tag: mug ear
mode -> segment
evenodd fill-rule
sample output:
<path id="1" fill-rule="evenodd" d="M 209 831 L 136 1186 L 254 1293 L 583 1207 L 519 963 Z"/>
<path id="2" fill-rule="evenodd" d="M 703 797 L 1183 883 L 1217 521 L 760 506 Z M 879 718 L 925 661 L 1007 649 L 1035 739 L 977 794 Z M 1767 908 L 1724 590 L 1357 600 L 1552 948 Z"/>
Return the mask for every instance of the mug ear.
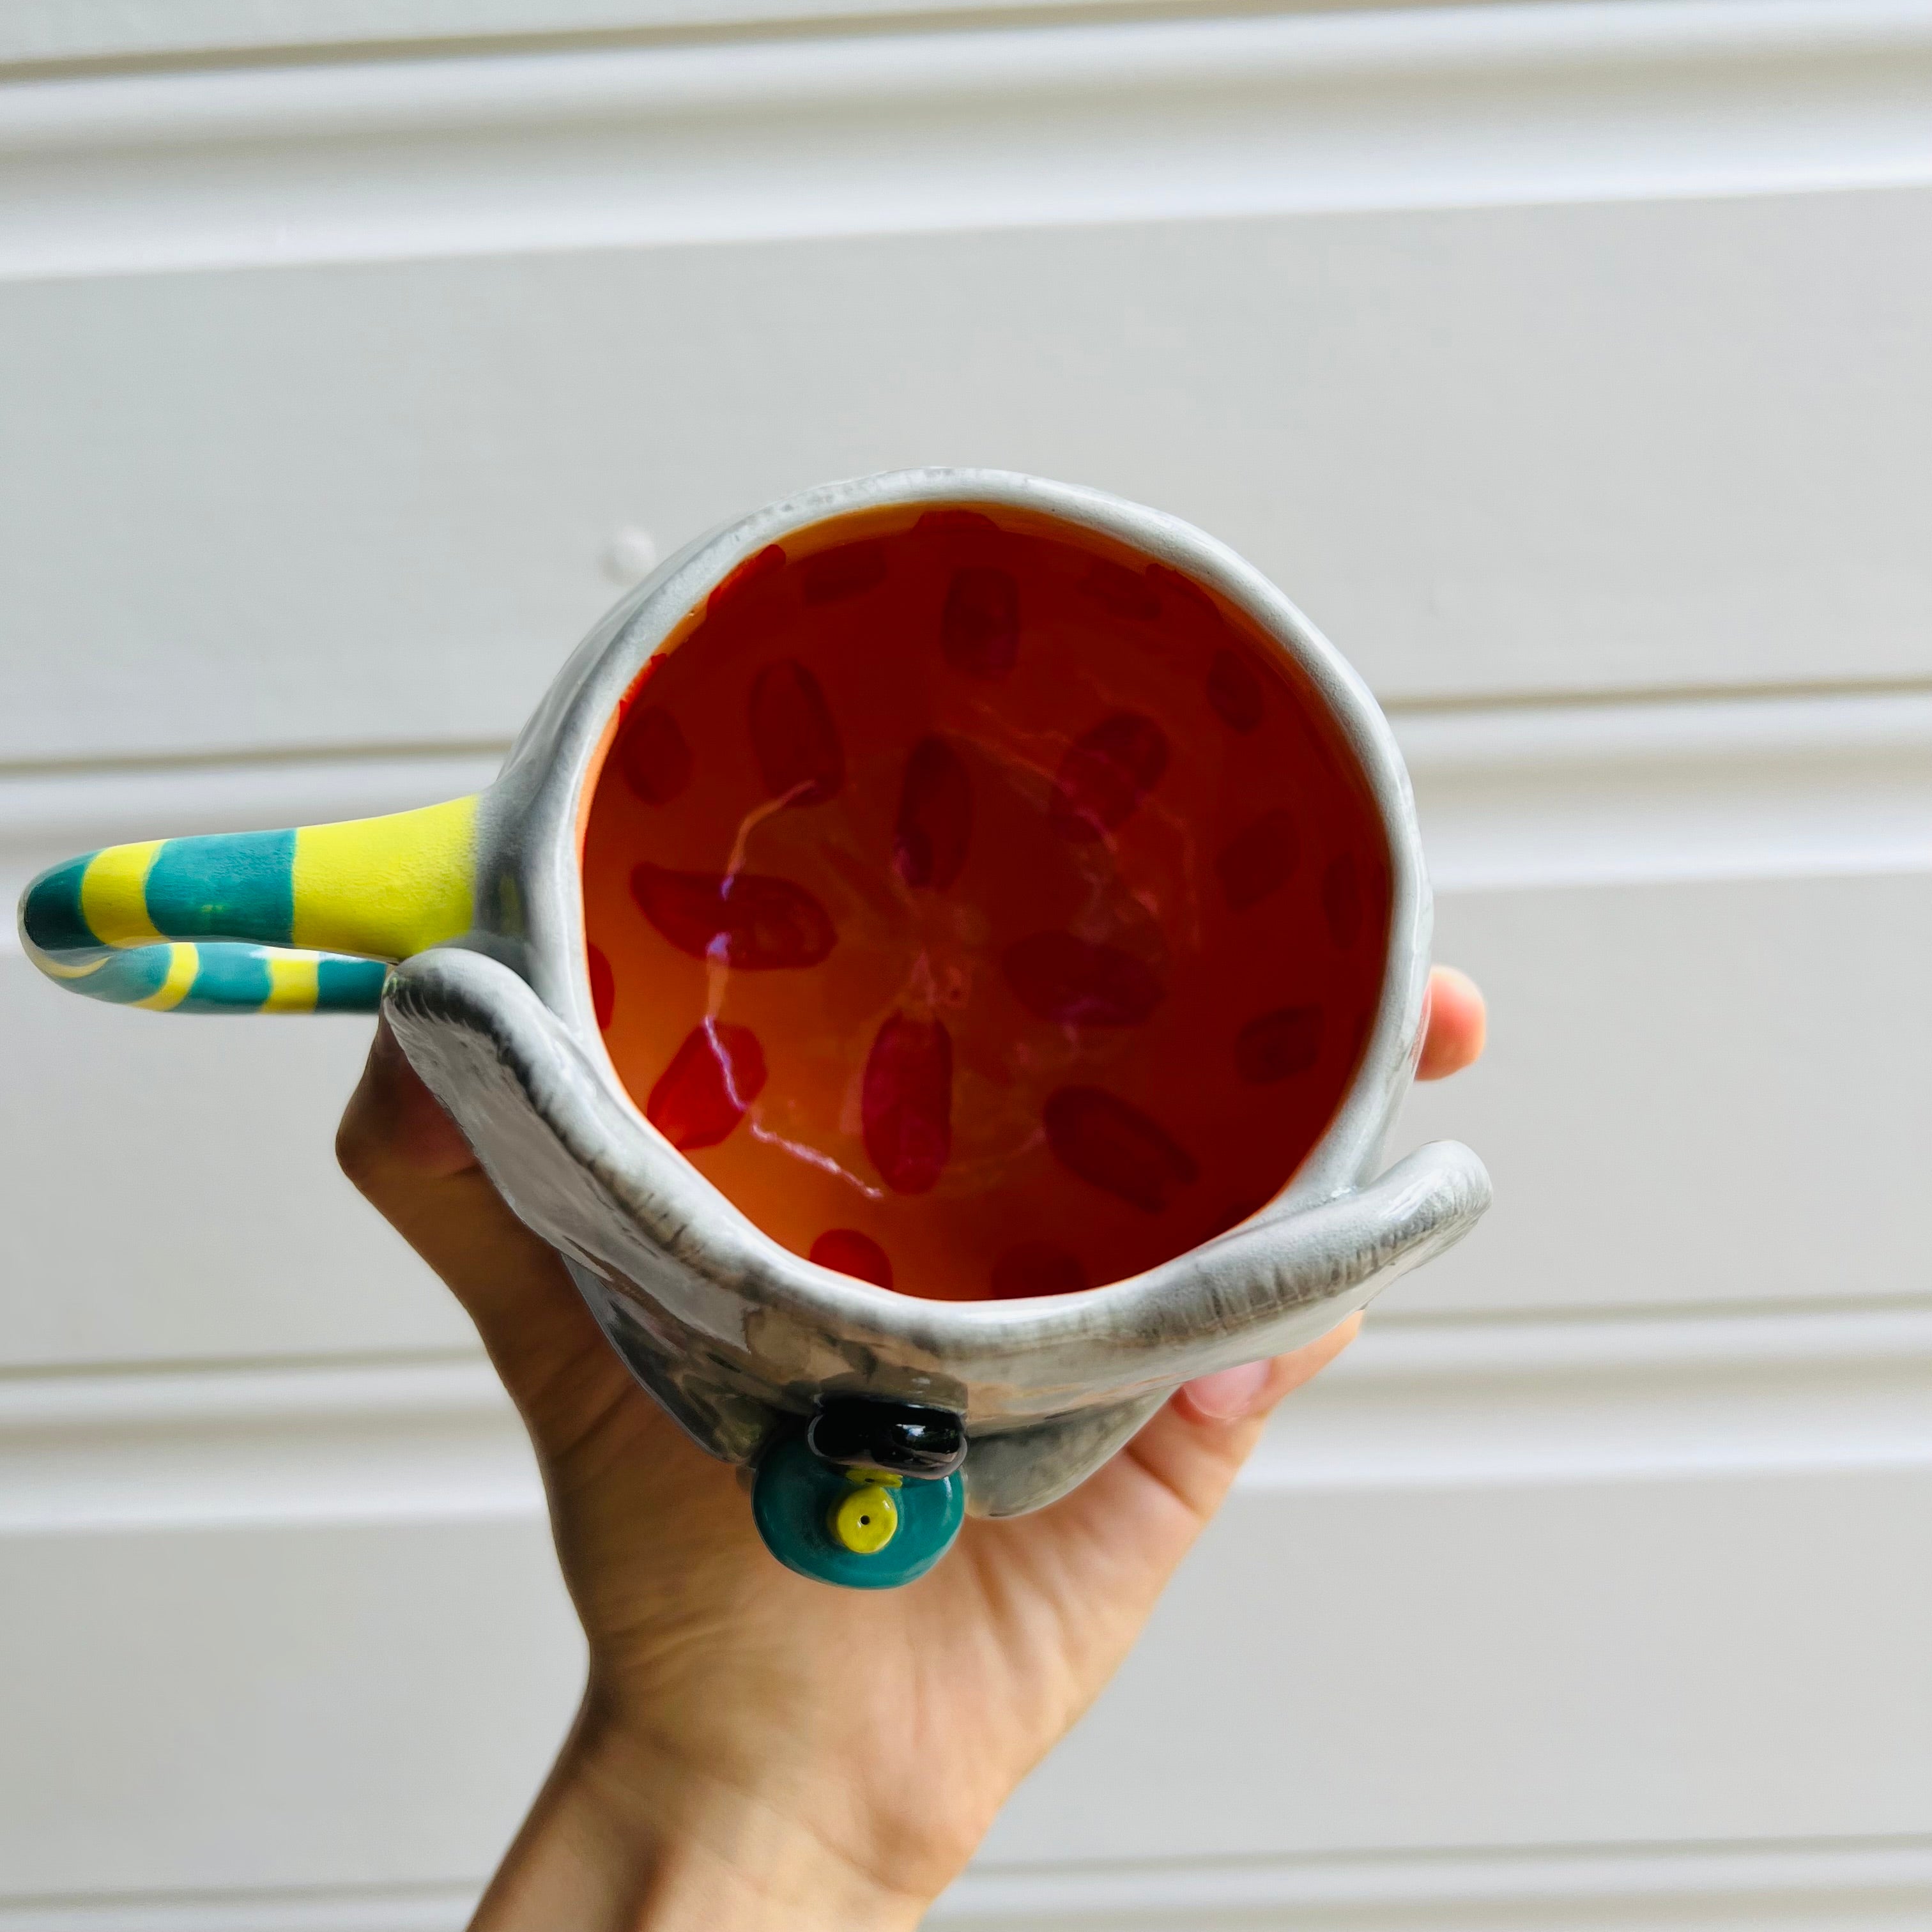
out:
<path id="1" fill-rule="evenodd" d="M 149 842 L 108 848 L 52 868 L 32 882 L 20 904 L 20 926 L 26 951 L 41 970 L 70 990 L 112 1003 L 187 1012 L 374 1011 L 380 999 L 386 964 L 466 932 L 475 922 L 476 796 L 401 814 L 316 827 Z"/>
<path id="2" fill-rule="evenodd" d="M 973 1515 L 997 1517 L 1023 1514 L 1046 1506 L 1071 1491 L 1117 1452 L 1168 1399 L 1172 1390 L 1164 1386 L 1127 1400 L 975 1438 L 969 1450 L 966 1468 L 968 1510 Z"/>

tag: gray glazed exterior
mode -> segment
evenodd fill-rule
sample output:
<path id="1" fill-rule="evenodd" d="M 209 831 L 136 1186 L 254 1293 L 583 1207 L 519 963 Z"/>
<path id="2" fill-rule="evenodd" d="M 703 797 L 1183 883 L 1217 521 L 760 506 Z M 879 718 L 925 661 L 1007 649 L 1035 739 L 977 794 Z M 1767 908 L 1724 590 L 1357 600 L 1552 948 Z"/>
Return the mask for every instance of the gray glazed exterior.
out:
<path id="1" fill-rule="evenodd" d="M 1466 1232 L 1489 1203 L 1487 1174 L 1466 1148 L 1434 1143 L 1376 1177 L 1383 1138 L 1414 1071 L 1430 958 L 1431 908 L 1407 776 L 1384 719 L 1358 677 L 1282 596 L 1232 552 L 1181 521 L 1095 491 L 1000 472 L 928 468 L 827 485 L 772 506 L 687 548 L 618 606 L 574 653 L 518 741 L 482 808 L 483 929 L 407 962 L 392 976 L 385 1008 L 408 1057 L 453 1115 L 518 1216 L 561 1251 L 589 1305 L 632 1370 L 703 1447 L 731 1462 L 752 1461 L 774 1426 L 834 1392 L 938 1403 L 966 1418 L 968 1506 L 976 1514 L 1015 1514 L 1053 1501 L 1096 1467 L 1180 1382 L 1308 1342 Z M 611 714 L 646 662 L 739 562 L 796 531 L 859 511 L 941 503 L 1019 508 L 1108 536 L 1213 586 L 1298 662 L 1334 715 L 1372 787 L 1388 836 L 1393 905 L 1382 1003 L 1354 1088 L 1325 1136 L 1281 1196 L 1242 1226 L 1151 1271 L 1082 1293 L 1016 1302 L 934 1303 L 874 1287 L 800 1259 L 757 1228 L 660 1137 L 626 1093 L 604 1049 L 590 1004 L 577 845 L 580 809 Z"/>

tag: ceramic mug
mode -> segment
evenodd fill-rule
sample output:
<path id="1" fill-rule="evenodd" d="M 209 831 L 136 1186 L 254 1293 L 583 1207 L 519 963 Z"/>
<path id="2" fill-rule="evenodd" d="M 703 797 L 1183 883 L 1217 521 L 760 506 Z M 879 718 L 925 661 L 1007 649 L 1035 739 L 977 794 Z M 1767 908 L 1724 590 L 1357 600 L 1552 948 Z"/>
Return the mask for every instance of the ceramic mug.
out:
<path id="1" fill-rule="evenodd" d="M 1468 1149 L 1439 1142 L 1378 1173 L 1381 1142 L 1415 1068 L 1429 966 L 1430 906 L 1407 779 L 1385 720 L 1352 670 L 1274 588 L 1232 552 L 1180 521 L 1094 491 L 1002 472 L 933 468 L 825 486 L 763 510 L 686 548 L 623 601 L 579 648 L 480 796 L 355 824 L 114 847 L 49 871 L 28 890 L 20 921 L 31 956 L 72 991 L 173 1011 L 383 1010 L 400 1043 L 518 1215 L 554 1246 L 622 1359 L 699 1444 L 754 1470 L 753 1513 L 772 1553 L 804 1574 L 866 1588 L 904 1582 L 942 1555 L 966 1512 L 1010 1515 L 1052 1502 L 1102 1462 L 1181 1382 L 1308 1342 L 1467 1231 L 1488 1203 L 1487 1176 Z"/>

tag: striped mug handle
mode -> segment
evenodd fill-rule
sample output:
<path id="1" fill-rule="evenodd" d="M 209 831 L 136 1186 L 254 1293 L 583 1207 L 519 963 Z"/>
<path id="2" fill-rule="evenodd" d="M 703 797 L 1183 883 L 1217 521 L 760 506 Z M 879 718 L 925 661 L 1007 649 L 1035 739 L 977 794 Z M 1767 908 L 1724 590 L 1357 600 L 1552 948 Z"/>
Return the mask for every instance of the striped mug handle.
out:
<path id="1" fill-rule="evenodd" d="M 70 990 L 112 1003 L 160 1010 L 213 1012 L 375 1011 L 388 964 L 468 931 L 474 925 L 477 796 L 384 817 L 274 832 L 191 837 L 112 846 L 50 868 L 31 883 L 20 904 L 20 927 L 27 952 L 40 969 Z"/>

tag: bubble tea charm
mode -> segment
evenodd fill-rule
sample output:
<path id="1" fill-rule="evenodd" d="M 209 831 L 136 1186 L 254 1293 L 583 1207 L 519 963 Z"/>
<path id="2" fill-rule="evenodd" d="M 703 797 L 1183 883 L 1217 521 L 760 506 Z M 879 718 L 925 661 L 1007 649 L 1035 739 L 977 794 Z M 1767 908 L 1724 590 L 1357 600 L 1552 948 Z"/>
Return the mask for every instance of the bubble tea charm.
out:
<path id="1" fill-rule="evenodd" d="M 1278 592 L 1232 553 L 1180 521 L 1094 492 L 1000 472 L 932 469 L 830 485 L 769 508 L 686 548 L 623 601 L 570 659 L 490 788 L 478 797 L 352 824 L 110 848 L 44 874 L 22 902 L 22 933 L 38 964 L 73 992 L 172 1011 L 385 1010 L 399 1041 L 520 1217 L 556 1247 L 606 1334 L 640 1380 L 706 1450 L 755 1468 L 752 1514 L 772 1554 L 804 1575 L 860 1588 L 907 1582 L 942 1556 L 966 1514 L 1013 1514 L 1052 1502 L 1107 1458 L 1180 1382 L 1310 1341 L 1466 1231 L 1488 1203 L 1487 1176 L 1466 1148 L 1436 1143 L 1378 1174 L 1381 1142 L 1414 1070 L 1429 962 L 1430 902 L 1407 782 L 1387 724 L 1360 680 Z"/>

